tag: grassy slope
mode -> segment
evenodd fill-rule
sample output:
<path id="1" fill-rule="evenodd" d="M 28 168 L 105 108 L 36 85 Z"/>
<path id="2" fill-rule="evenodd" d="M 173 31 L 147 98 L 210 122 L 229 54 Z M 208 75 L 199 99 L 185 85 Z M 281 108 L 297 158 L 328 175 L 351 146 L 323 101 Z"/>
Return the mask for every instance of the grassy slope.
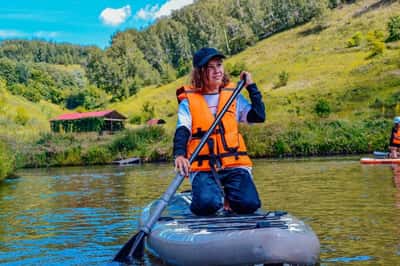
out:
<path id="1" fill-rule="evenodd" d="M 317 26 L 314 22 L 277 34 L 261 42 L 241 53 L 228 59 L 225 63 L 245 62 L 263 94 L 267 105 L 269 123 L 287 123 L 292 120 L 306 120 L 315 117 L 312 110 L 316 99 L 323 98 L 328 100 L 333 110 L 330 118 L 335 119 L 339 118 L 352 120 L 362 118 L 370 118 L 377 114 L 369 106 L 378 97 L 385 98 L 400 89 L 400 74 L 395 70 L 399 68 L 400 53 L 398 49 L 386 49 L 383 55 L 367 59 L 370 53 L 366 47 L 365 40 L 360 48 L 346 48 L 346 41 L 358 31 L 362 32 L 364 36 L 371 30 L 382 30 L 386 33 L 386 25 L 390 16 L 400 15 L 400 3 L 395 3 L 389 6 L 376 9 L 368 12 L 359 17 L 352 17 L 360 10 L 377 1 L 365 1 L 330 12 L 326 21 L 329 27 L 318 33 L 307 34 Z M 129 116 L 141 113 L 141 108 L 144 102 L 148 101 L 155 106 L 157 116 L 167 120 L 167 129 L 173 131 L 176 118 L 175 114 L 177 106 L 175 98 L 175 89 L 181 85 L 187 83 L 188 76 L 165 86 L 158 87 L 144 88 L 136 95 L 125 101 L 111 106 Z M 276 89 L 272 89 L 281 71 L 289 72 L 289 81 L 287 86 Z M 392 44 L 393 48 L 399 44 Z M 294 113 L 298 109 L 298 114 Z"/>
<path id="2" fill-rule="evenodd" d="M 62 112 L 61 108 L 59 106 L 43 101 L 37 103 L 33 103 L 21 97 L 12 95 L 10 93 L 2 91 L 4 92 L 0 92 L 1 103 L 0 110 L 0 136 L 15 140 L 18 142 L 24 142 L 36 138 L 40 132 L 46 132 L 50 130 L 49 121 L 51 118 Z M 19 113 L 26 118 L 25 126 L 16 121 L 18 120 L 17 115 Z"/>
<path id="3" fill-rule="evenodd" d="M 50 130 L 49 120 L 62 113 L 72 111 L 67 111 L 62 107 L 45 101 L 41 101 L 38 103 L 31 102 L 22 97 L 13 95 L 4 90 L 0 90 L 0 136 L 2 136 L 10 139 L 14 139 L 18 142 L 30 141 L 37 138 L 41 132 L 49 132 Z M 84 74 L 84 69 L 79 65 L 71 65 L 67 66 L 59 65 L 51 65 L 51 69 L 57 69 L 64 72 L 76 73 L 80 73 Z M 27 121 L 25 125 L 18 122 L 17 114 L 18 112 L 24 116 L 26 116 Z"/>

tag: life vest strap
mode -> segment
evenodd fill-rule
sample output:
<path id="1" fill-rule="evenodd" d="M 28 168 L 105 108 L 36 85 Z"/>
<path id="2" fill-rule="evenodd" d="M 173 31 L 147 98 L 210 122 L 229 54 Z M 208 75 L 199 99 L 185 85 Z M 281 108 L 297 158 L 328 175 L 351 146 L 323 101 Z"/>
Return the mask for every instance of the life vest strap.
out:
<path id="1" fill-rule="evenodd" d="M 193 132 L 191 138 L 194 139 L 200 139 L 204 136 L 207 131 L 201 130 L 201 128 L 197 128 L 197 130 L 193 135 Z M 214 135 L 219 133 L 219 132 L 216 128 L 211 134 L 211 135 L 215 134 Z"/>
<path id="2" fill-rule="evenodd" d="M 218 162 L 218 159 L 233 156 L 235 156 L 235 159 L 238 159 L 239 156 L 243 156 L 248 155 L 247 152 L 243 151 L 239 151 L 235 152 L 230 152 L 219 154 L 214 154 L 213 156 L 207 155 L 198 155 L 194 161 L 199 161 L 199 166 L 201 161 L 202 164 L 202 162 L 207 160 L 208 161 L 212 160 L 211 161 L 215 158 L 216 158 Z"/>
<path id="3" fill-rule="evenodd" d="M 235 151 L 237 152 L 233 152 L 223 153 L 218 156 L 222 158 L 225 157 L 234 156 L 236 157 L 241 156 L 248 155 L 248 153 L 244 151 Z"/>

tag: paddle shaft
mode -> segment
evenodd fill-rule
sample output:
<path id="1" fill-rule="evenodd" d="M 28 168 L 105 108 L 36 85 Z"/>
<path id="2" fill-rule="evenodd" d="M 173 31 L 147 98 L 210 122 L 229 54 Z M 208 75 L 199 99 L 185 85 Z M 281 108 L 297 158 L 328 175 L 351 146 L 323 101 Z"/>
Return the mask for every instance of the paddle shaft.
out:
<path id="1" fill-rule="evenodd" d="M 184 179 L 184 176 L 178 173 L 167 189 L 165 193 L 160 198 L 154 210 L 152 210 L 152 214 L 151 216 L 144 226 L 142 226 L 140 230 L 147 234 L 149 233 L 152 227 L 157 221 L 161 215 L 162 212 L 168 204 L 168 203 L 171 198 L 175 193 Z M 238 83 L 236 88 L 224 106 L 221 110 L 217 115 L 214 121 L 208 130 L 204 135 L 196 148 L 189 159 L 190 165 L 195 160 L 200 151 L 206 143 L 209 137 L 215 129 L 228 109 L 236 98 L 240 93 L 244 86 L 246 80 L 240 80 Z"/>

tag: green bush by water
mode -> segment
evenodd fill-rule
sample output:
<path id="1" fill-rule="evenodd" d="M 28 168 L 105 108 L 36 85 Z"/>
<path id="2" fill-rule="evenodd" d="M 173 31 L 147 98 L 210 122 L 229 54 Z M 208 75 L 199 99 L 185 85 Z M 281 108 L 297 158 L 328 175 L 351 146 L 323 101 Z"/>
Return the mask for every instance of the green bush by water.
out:
<path id="1" fill-rule="evenodd" d="M 0 181 L 7 177 L 9 175 L 13 172 L 15 167 L 14 162 L 15 164 L 15 159 L 13 154 L 11 150 L 5 141 L 0 140 Z"/>

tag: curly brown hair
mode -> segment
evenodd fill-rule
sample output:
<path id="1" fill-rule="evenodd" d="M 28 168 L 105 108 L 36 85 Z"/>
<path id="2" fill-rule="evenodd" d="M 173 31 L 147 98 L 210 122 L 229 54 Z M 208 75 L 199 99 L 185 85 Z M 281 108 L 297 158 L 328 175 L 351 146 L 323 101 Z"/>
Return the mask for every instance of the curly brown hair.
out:
<path id="1" fill-rule="evenodd" d="M 193 68 L 192 72 L 191 73 L 191 85 L 195 88 L 199 90 L 201 93 L 206 87 L 208 78 L 207 73 L 207 65 L 204 66 L 200 68 Z M 225 87 L 230 81 L 229 75 L 225 73 L 224 72 L 223 83 L 223 87 Z"/>

